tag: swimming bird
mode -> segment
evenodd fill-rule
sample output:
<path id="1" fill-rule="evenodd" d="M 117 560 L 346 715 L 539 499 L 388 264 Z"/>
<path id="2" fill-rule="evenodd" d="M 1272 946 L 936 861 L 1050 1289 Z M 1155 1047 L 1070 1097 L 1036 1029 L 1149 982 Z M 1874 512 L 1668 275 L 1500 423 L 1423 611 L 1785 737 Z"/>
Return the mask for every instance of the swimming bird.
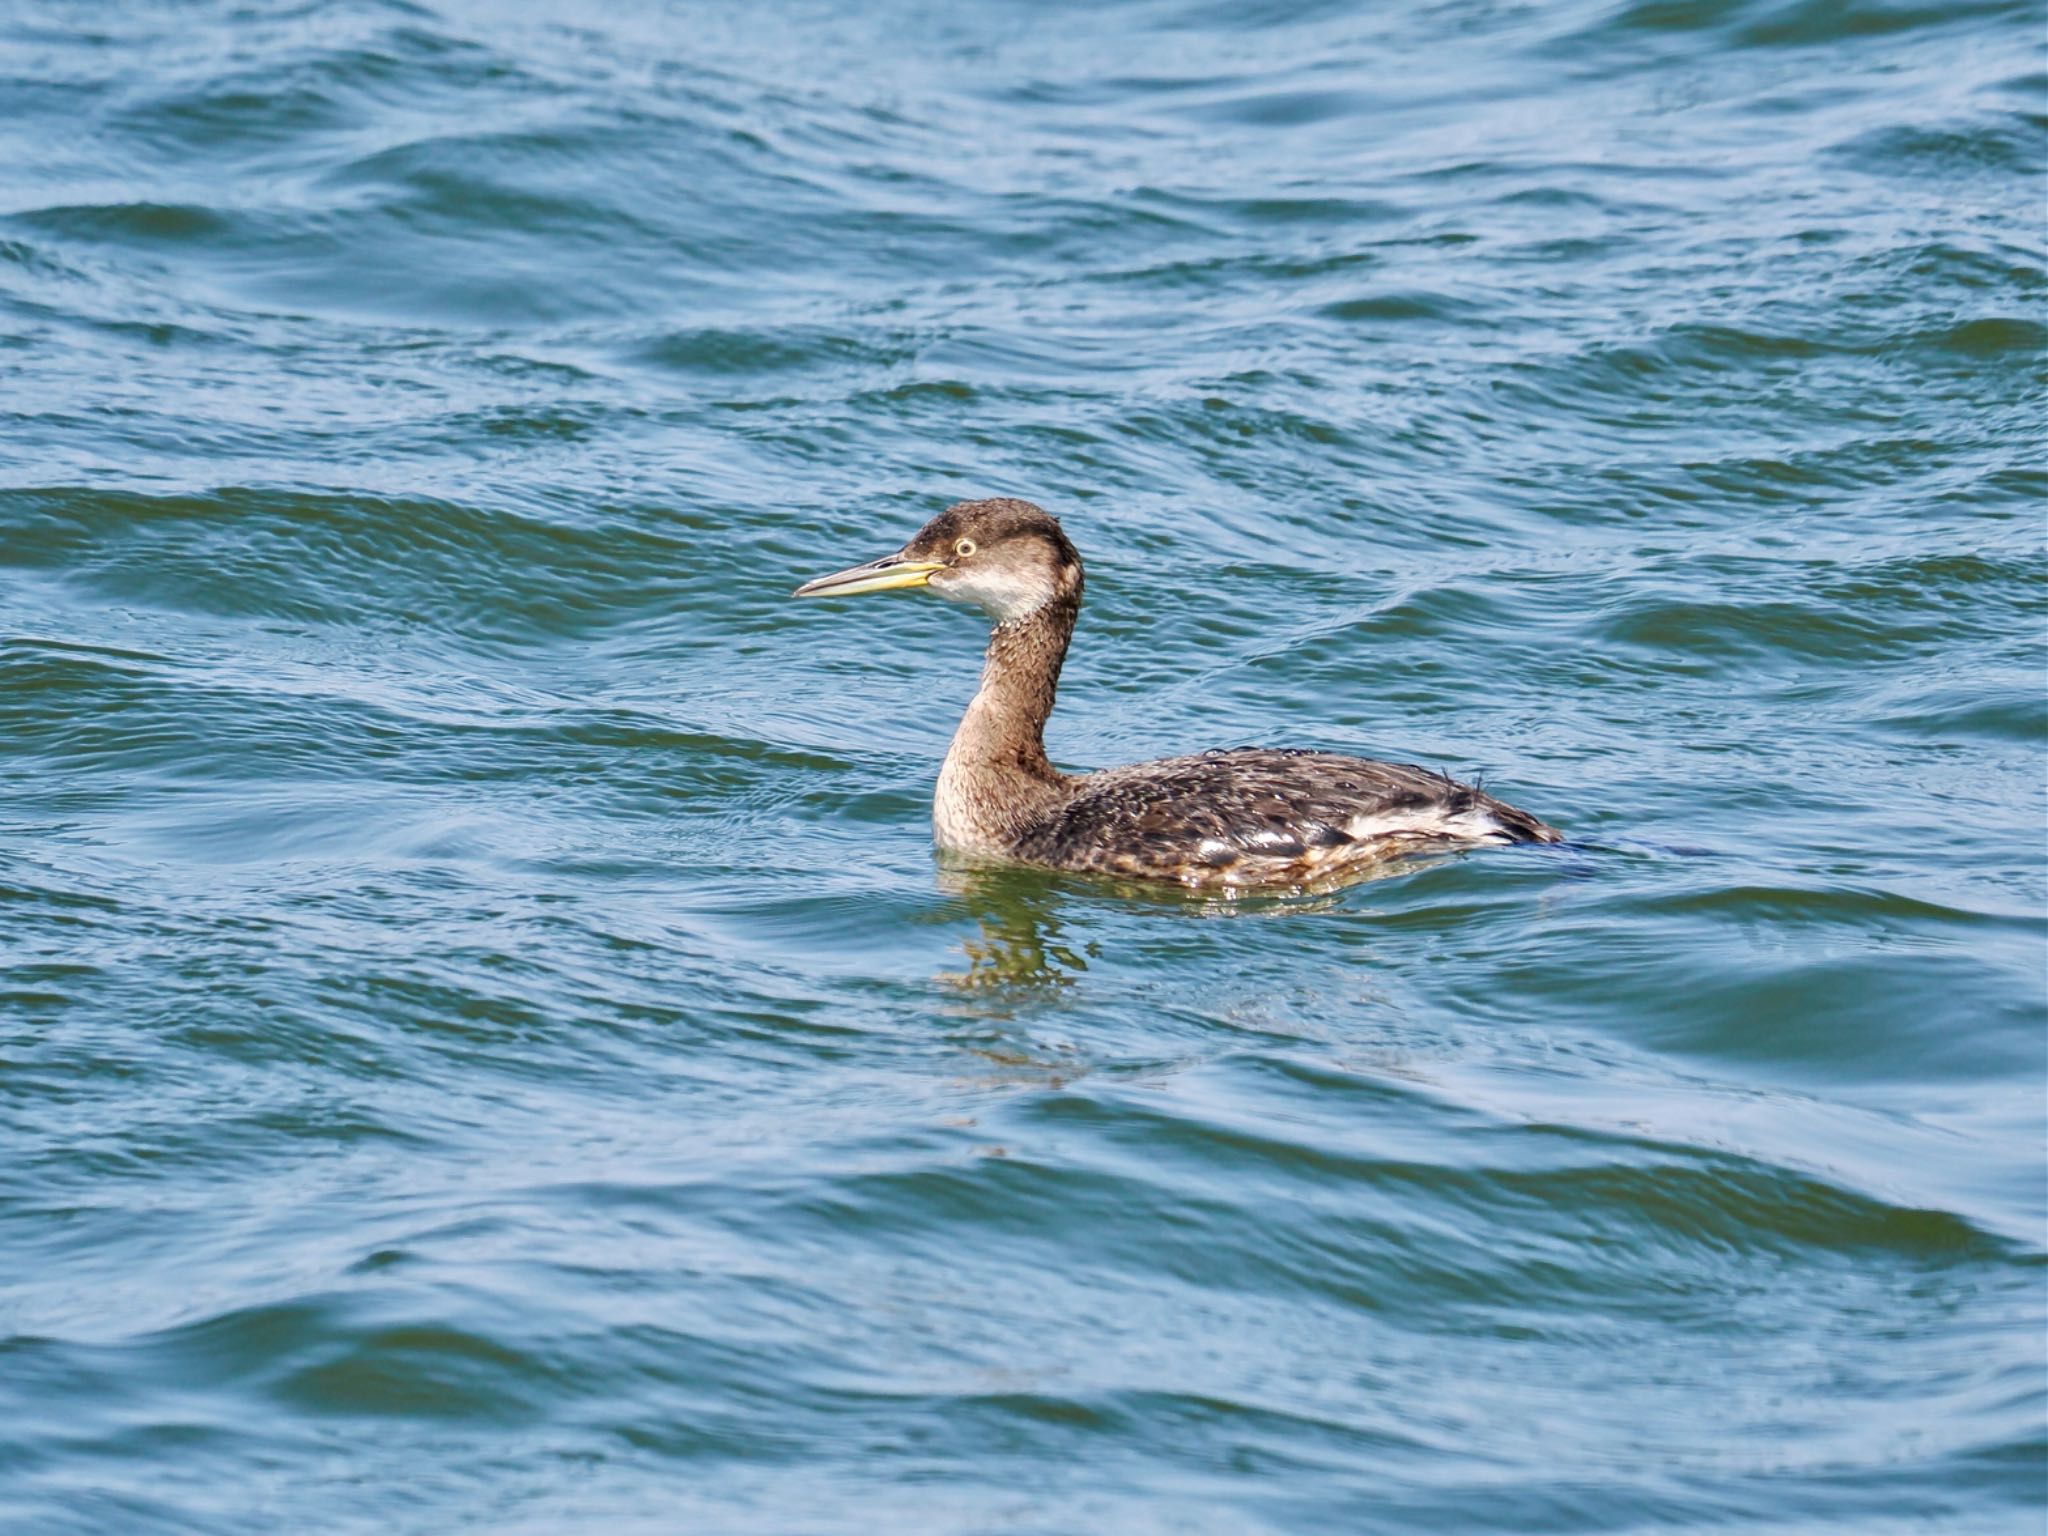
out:
<path id="1" fill-rule="evenodd" d="M 940 849 L 986 859 L 1209 888 L 1324 886 L 1361 874 L 1397 856 L 1476 845 L 1560 842 L 1561 835 L 1536 817 L 1428 768 L 1301 749 L 1234 748 L 1082 773 L 1063 773 L 1049 761 L 1042 738 L 1083 597 L 1081 558 L 1055 518 L 1027 500 L 995 498 L 951 505 L 893 554 L 806 582 L 795 597 L 844 596 L 918 587 L 979 608 L 993 621 L 980 684 L 953 738 L 937 779 L 933 810 L 934 838 Z"/>

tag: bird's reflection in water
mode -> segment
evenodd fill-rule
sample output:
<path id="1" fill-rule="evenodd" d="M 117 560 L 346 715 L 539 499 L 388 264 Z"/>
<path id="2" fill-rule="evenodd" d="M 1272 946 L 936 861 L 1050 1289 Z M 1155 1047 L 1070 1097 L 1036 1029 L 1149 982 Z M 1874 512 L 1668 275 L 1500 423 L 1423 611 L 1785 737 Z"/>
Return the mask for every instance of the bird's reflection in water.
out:
<path id="1" fill-rule="evenodd" d="M 941 973 L 938 979 L 968 991 L 1033 990 L 1063 986 L 1088 969 L 1089 958 L 1097 952 L 1092 941 L 1073 944 L 1065 936 L 1060 907 L 1069 894 L 1059 879 L 1037 870 L 975 864 L 962 861 L 943 864 L 938 873 L 939 889 L 957 900 L 978 925 L 981 936 L 962 941 L 967 963 L 965 971 Z"/>
<path id="2" fill-rule="evenodd" d="M 981 863 L 942 853 L 937 884 L 952 901 L 942 921 L 971 917 L 978 932 L 961 943 L 967 966 L 933 978 L 955 992 L 956 1044 L 982 1063 L 964 1079 L 978 1088 L 1061 1087 L 1095 1072 L 1102 1065 L 1087 1042 L 1087 1020 L 1095 1013 L 1072 993 L 1094 968 L 1114 969 L 1116 935 L 1128 936 L 1137 951 L 1121 958 L 1142 968 L 1145 948 L 1182 942 L 1169 931 L 1175 920 L 1309 917 L 1357 909 L 1356 876 L 1335 890 L 1240 893 L 1232 897 L 1153 882 L 1119 882 L 1040 869 Z M 1279 996 L 1257 987 L 1211 999 L 1221 1028 L 1297 1036 L 1301 995 Z M 1202 1053 L 1121 1063 L 1116 1071 L 1168 1076 Z M 1416 871 L 1424 860 L 1390 862 L 1384 875 Z M 1061 997 L 1071 1000 L 1049 1010 L 1039 1005 Z M 1105 976 L 1100 983 L 1116 993 L 1117 981 Z M 1359 970 L 1350 964 L 1345 971 L 1355 984 Z"/>
<path id="3" fill-rule="evenodd" d="M 940 974 L 940 979 L 969 992 L 1029 991 L 1069 985 L 1102 956 L 1099 940 L 1070 935 L 1064 909 L 1167 914 L 1198 918 L 1283 917 L 1336 909 L 1344 902 L 1340 888 L 1226 895 L 1154 882 L 1119 881 L 1008 865 L 986 864 L 942 854 L 937 878 L 941 890 L 958 901 L 979 926 L 980 935 L 963 941 L 967 970 Z M 1419 859 L 1388 865 L 1387 873 L 1418 868 Z M 1362 883 L 1354 876 L 1345 886 Z"/>

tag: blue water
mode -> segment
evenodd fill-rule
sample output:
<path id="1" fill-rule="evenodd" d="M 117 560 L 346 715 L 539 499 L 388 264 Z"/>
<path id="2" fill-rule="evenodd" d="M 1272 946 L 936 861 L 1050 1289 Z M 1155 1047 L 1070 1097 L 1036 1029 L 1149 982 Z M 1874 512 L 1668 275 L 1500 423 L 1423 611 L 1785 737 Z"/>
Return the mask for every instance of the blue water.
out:
<path id="1" fill-rule="evenodd" d="M 2048 59 L 2039 4 L 1632 3 L 617 5 L 568 23 L 536 6 L 191 2 L 0 7 L 0 1530 L 17 1533 L 2041 1532 L 2048 1499 L 2048 472 Z M 1089 598 L 1048 745 L 1070 767 L 1245 743 L 1330 747 L 1440 765 L 1563 827 L 1571 845 L 1432 860 L 1332 895 L 1225 902 L 933 860 L 929 787 L 979 663 L 975 617 L 914 595 L 796 606 L 796 582 L 887 551 L 952 499 L 1021 494 L 1058 513 L 1089 563 Z"/>

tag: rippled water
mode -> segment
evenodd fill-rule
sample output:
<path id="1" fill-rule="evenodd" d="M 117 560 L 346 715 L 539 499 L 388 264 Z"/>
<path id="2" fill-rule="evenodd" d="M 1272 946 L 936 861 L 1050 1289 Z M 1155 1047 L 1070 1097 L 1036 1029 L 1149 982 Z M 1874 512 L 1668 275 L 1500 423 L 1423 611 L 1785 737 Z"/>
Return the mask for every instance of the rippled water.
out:
<path id="1" fill-rule="evenodd" d="M 916 7 L 912 4 L 627 5 L 573 26 L 511 4 L 50 4 L 0 19 L 0 1516 L 10 1532 L 2040 1531 L 2048 1338 L 2043 229 L 2048 90 L 2037 5 L 1780 1 Z M 931 777 L 978 664 L 973 616 L 910 598 L 795 607 L 797 580 L 886 550 L 950 499 L 1005 492 L 1058 511 L 1090 560 L 1090 599 L 1050 746 L 1070 766 L 1252 741 L 1380 752 L 1471 774 L 1569 831 L 1573 845 L 1444 859 L 1320 900 L 1212 904 L 1064 878 L 937 868 L 925 824 Z"/>

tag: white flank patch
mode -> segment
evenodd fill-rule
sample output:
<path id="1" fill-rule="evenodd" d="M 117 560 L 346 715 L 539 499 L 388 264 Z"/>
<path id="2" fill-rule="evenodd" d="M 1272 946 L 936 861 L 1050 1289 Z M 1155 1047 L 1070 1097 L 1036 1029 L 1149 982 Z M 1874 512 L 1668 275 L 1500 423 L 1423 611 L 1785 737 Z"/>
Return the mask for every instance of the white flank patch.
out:
<path id="1" fill-rule="evenodd" d="M 1424 837 L 1476 842 L 1497 838 L 1512 841 L 1511 836 L 1489 809 L 1482 806 L 1451 813 L 1440 807 L 1428 807 L 1392 813 L 1369 813 L 1352 818 L 1345 829 L 1353 839 L 1366 842 L 1399 836 Z"/>

